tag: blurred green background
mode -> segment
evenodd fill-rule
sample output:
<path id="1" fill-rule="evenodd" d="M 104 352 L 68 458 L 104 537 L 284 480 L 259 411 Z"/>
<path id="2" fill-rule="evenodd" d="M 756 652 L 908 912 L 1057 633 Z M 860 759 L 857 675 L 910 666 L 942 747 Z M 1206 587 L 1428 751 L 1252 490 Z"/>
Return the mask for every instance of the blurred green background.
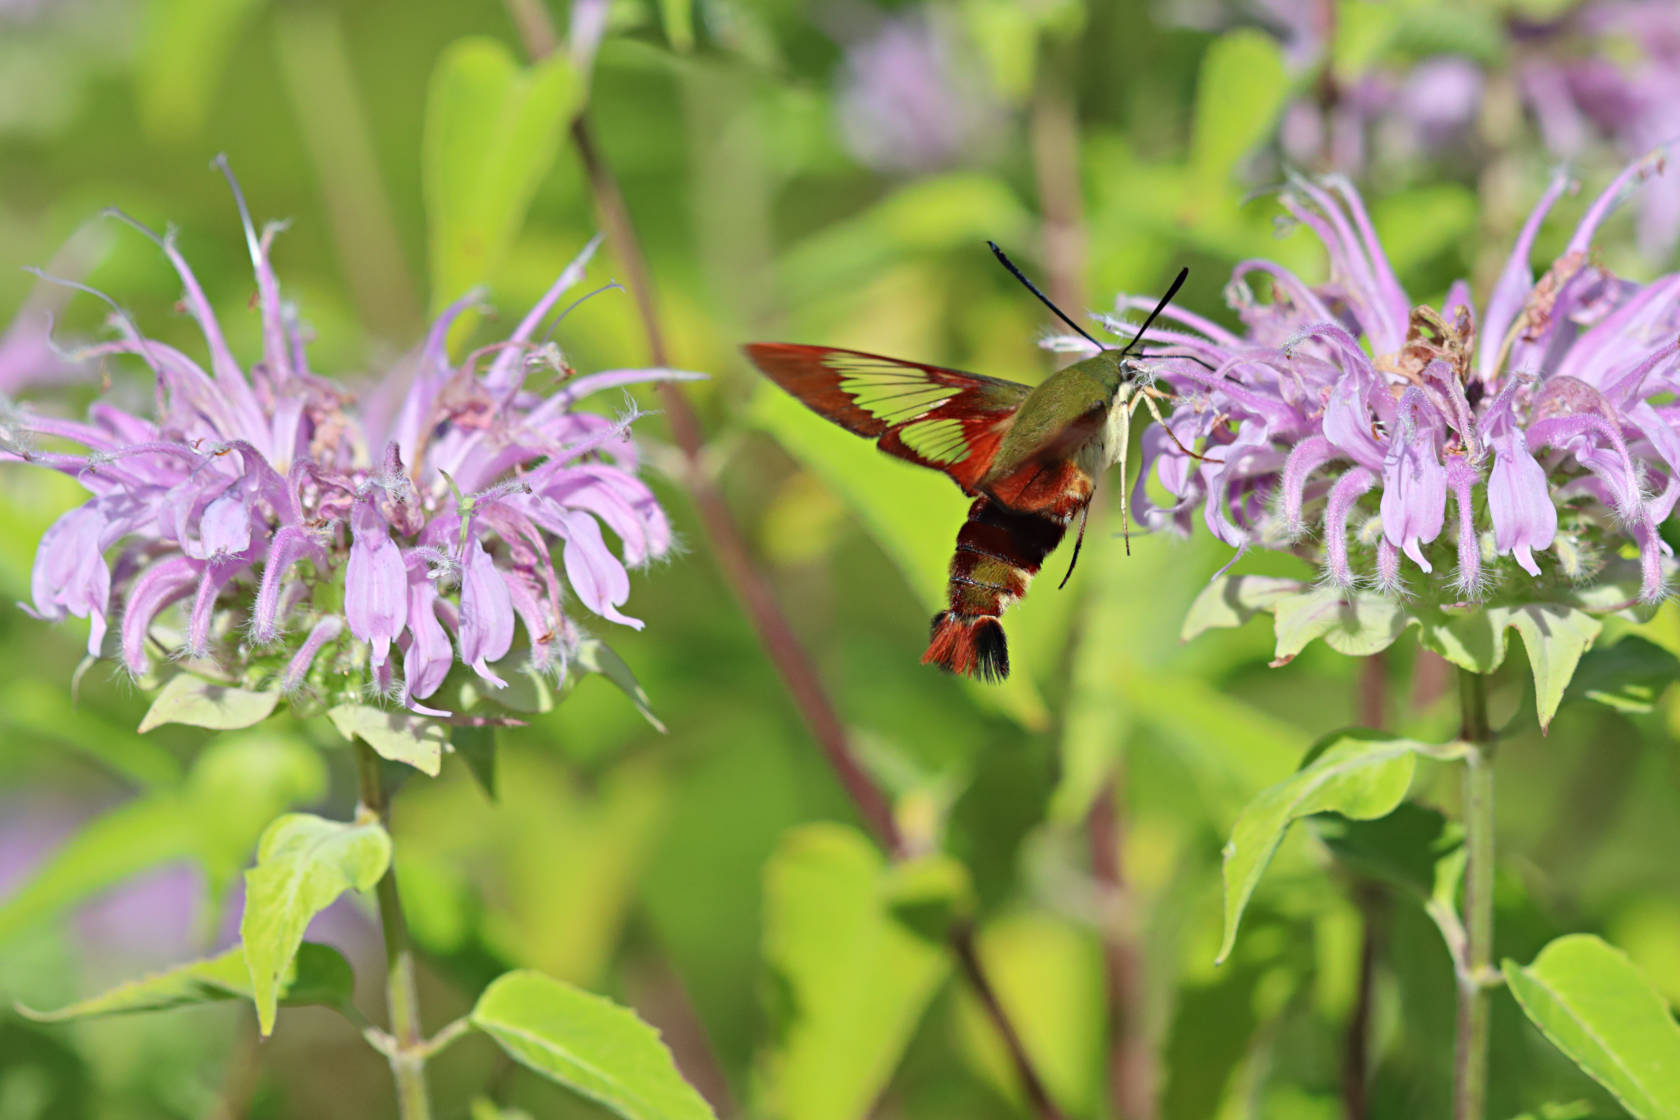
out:
<path id="1" fill-rule="evenodd" d="M 1219 543 L 1135 535 L 1125 556 L 1109 479 L 1078 574 L 1057 592 L 1065 548 L 1009 622 L 1016 674 L 1005 688 L 974 687 L 917 665 L 965 502 L 946 480 L 880 456 L 757 382 L 737 345 L 768 338 L 854 347 L 1034 382 L 1055 367 L 1037 344 L 1047 317 L 989 258 L 991 237 L 1076 308 L 1111 309 L 1115 292 L 1155 293 L 1181 263 L 1193 271 L 1181 304 L 1230 324 L 1221 291 L 1233 261 L 1262 254 L 1323 278 L 1310 236 L 1278 236 L 1269 192 L 1290 162 L 1323 171 L 1280 131 L 1303 112 L 1331 122 L 1361 78 L 1450 52 L 1485 75 L 1457 142 L 1403 145 L 1374 118 L 1356 174 L 1408 291 L 1435 303 L 1456 276 L 1486 282 L 1555 160 L 1515 92 L 1521 27 L 1559 18 L 1569 5 L 1034 3 L 612 2 L 586 111 L 642 235 L 675 365 L 712 374 L 690 394 L 709 435 L 706 461 L 875 775 L 895 794 L 907 831 L 950 852 L 972 875 L 982 952 L 1031 1052 L 1071 1117 L 1113 1116 L 1103 929 L 1140 955 L 1122 1034 L 1151 1116 L 1342 1117 L 1346 1028 L 1370 953 L 1372 1118 L 1444 1116 L 1453 1008 L 1451 962 L 1419 907 L 1346 873 L 1301 829 L 1261 887 L 1234 959 L 1217 969 L 1220 847 L 1238 808 L 1374 699 L 1392 729 L 1442 739 L 1454 726 L 1445 673 L 1406 644 L 1364 666 L 1317 646 L 1276 670 L 1262 624 L 1179 642 L 1184 607 L 1229 556 Z M 684 551 L 636 578 L 630 609 L 648 629 L 606 634 L 642 679 L 670 733 L 656 734 L 608 683 L 587 678 L 557 711 L 502 736 L 496 801 L 454 760 L 435 781 L 412 775 L 395 800 L 396 863 L 423 959 L 427 1026 L 459 1015 L 492 975 L 531 966 L 615 996 L 661 1027 L 686 1073 L 730 1116 L 980 1118 L 1025 1114 L 998 1044 L 941 952 L 895 955 L 876 944 L 878 869 L 852 811 L 722 577 L 657 416 L 639 427 Z M 290 219 L 274 255 L 284 291 L 315 330 L 314 369 L 350 378 L 398 358 L 440 304 L 483 281 L 499 314 L 477 337 L 498 338 L 598 227 L 587 184 L 563 128 L 511 129 L 507 105 L 445 138 L 427 119 L 441 67 L 460 54 L 523 66 L 517 25 L 498 4 L 225 0 L 0 0 L 0 324 L 74 232 L 94 223 L 85 276 L 153 333 L 197 352 L 176 281 L 154 246 L 97 213 L 114 204 L 158 229 L 173 223 L 239 354 L 258 344 L 251 278 L 231 198 L 209 160 L 226 152 L 259 220 Z M 50 1007 L 227 941 L 229 896 L 262 822 L 289 805 L 347 814 L 356 800 L 350 758 L 324 724 L 278 719 L 229 743 L 183 727 L 133 733 L 147 702 L 107 663 L 72 682 L 86 632 L 0 610 L 0 997 Z M 1534 728 L 1520 653 L 1498 678 L 1494 716 L 1513 725 L 1500 750 L 1499 953 L 1523 960 L 1563 930 L 1602 931 L 1680 1000 L 1680 876 L 1673 702 L 1641 714 L 1567 705 L 1545 739 Z M 385 1063 L 328 1011 L 290 1010 L 260 1048 L 247 1006 L 39 1027 L 0 1009 L 0 1118 L 392 1116 Z M 1494 1114 L 1615 1117 L 1615 1106 L 1502 1003 L 1495 1021 Z M 440 1115 L 599 1115 L 469 1039 L 434 1065 Z M 34 544 L 78 488 L 12 464 L 0 500 L 0 600 L 27 600 Z M 558 339 L 579 370 L 648 363 L 630 295 L 608 292 L 567 318 Z M 468 248 L 438 220 L 429 181 L 495 156 L 525 176 Z M 379 1007 L 377 937 L 365 907 L 341 902 L 314 932 L 351 952 L 369 1011 Z M 784 939 L 804 891 L 858 922 L 810 961 Z M 1608 254 L 1643 278 L 1674 264 L 1624 217 L 1610 228 Z M 1088 813 L 1118 811 L 1119 893 L 1093 878 Z M 858 1004 L 813 1026 L 789 1009 L 813 970 Z M 1618 165 L 1611 142 L 1579 152 L 1575 171 L 1593 190 Z M 54 328 L 67 338 L 96 332 L 104 309 L 78 296 Z M 143 403 L 150 388 L 139 366 L 110 364 L 111 393 Z M 1646 636 L 1680 651 L 1680 612 L 1668 606 Z M 1425 773 L 1414 796 L 1451 807 L 1453 782 Z M 1308 572 L 1276 556 L 1243 561 L 1242 571 Z M 626 278 L 610 240 L 590 276 Z M 1568 237 L 1565 220 L 1542 236 L 1540 259 Z"/>

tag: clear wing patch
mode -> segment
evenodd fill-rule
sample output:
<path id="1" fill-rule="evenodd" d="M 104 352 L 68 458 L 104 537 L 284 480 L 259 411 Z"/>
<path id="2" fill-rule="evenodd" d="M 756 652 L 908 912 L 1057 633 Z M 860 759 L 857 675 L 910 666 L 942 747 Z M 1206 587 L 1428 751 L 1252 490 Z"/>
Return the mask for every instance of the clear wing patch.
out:
<path id="1" fill-rule="evenodd" d="M 857 406 L 891 426 L 919 417 L 961 393 L 963 387 L 936 383 L 919 371 L 899 364 L 872 364 L 852 356 L 830 356 L 827 363 L 839 376 L 839 387 Z"/>
<path id="2" fill-rule="evenodd" d="M 971 452 L 962 421 L 954 417 L 910 423 L 900 430 L 899 437 L 905 445 L 930 463 L 948 465 L 960 463 L 967 459 Z"/>

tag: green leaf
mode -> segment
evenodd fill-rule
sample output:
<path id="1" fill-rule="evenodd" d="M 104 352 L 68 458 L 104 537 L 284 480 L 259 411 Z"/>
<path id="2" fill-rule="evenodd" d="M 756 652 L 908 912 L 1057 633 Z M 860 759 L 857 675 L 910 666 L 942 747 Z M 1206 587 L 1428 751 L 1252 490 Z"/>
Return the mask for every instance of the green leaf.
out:
<path id="1" fill-rule="evenodd" d="M 1543 733 L 1549 727 L 1578 664 L 1603 627 L 1600 621 L 1583 611 L 1554 604 L 1532 604 L 1511 611 L 1508 625 L 1515 629 L 1524 642 L 1534 679 L 1538 720 Z"/>
<path id="2" fill-rule="evenodd" d="M 198 835 L 190 803 L 172 790 L 130 801 L 92 820 L 55 850 L 28 881 L 0 903 L 0 945 L 24 927 L 47 918 L 137 872 L 191 856 L 197 847 Z"/>
<path id="3" fill-rule="evenodd" d="M 1423 900 L 1452 896 L 1464 866 L 1463 828 L 1437 811 L 1407 801 L 1382 818 L 1358 821 L 1339 816 L 1319 816 L 1312 821 L 1315 833 L 1340 862 L 1363 875 L 1382 880 Z"/>
<path id="4" fill-rule="evenodd" d="M 462 759 L 485 794 L 494 801 L 496 797 L 496 729 L 492 726 L 459 725 L 450 729 L 450 742 L 455 754 Z"/>
<path id="5" fill-rule="evenodd" d="M 1222 190 L 1228 186 L 1244 156 L 1267 137 L 1287 94 L 1290 80 L 1277 42 L 1258 31 L 1229 32 L 1215 40 L 1205 55 L 1199 75 L 1192 132 L 1191 155 L 1195 179 Z"/>
<path id="6" fill-rule="evenodd" d="M 19 1006 L 20 1013 L 35 1021 L 50 1022 L 162 1010 L 252 996 L 249 974 L 240 948 L 236 946 L 217 956 L 185 964 L 119 986 L 101 994 L 56 1010 L 41 1011 Z M 337 949 L 327 945 L 304 942 L 278 984 L 278 1001 L 283 1006 L 319 1005 L 341 1007 L 350 1003 L 355 982 L 350 965 Z"/>
<path id="7" fill-rule="evenodd" d="M 1586 1072 L 1605 1086 L 1630 1113 L 1642 1120 L 1667 1120 L 1680 1115 L 1680 1030 L 1668 1005 L 1621 952 L 1593 935 L 1572 934 L 1553 941 L 1526 968 L 1508 959 L 1501 963 L 1507 983 L 1526 1015 L 1552 1042 Z"/>
<path id="8" fill-rule="evenodd" d="M 178 138 L 191 136 L 201 128 L 215 100 L 215 88 L 243 24 L 258 7 L 255 0 L 160 0 L 146 7 L 136 74 L 137 106 L 142 123 L 151 135 Z"/>
<path id="9" fill-rule="evenodd" d="M 318 800 L 327 789 L 328 771 L 317 752 L 300 741 L 265 731 L 218 738 L 195 759 L 184 790 L 197 836 L 196 853 L 206 873 L 210 898 L 218 901 L 248 863 L 266 824 L 288 809 Z"/>
<path id="10" fill-rule="evenodd" d="M 472 1024 L 492 1037 L 511 1057 L 538 1073 L 592 1099 L 628 1120 L 706 1120 L 715 1116 L 702 1097 L 683 1080 L 659 1034 L 630 1011 L 606 999 L 531 970 L 510 972 L 490 983 L 471 1012 Z"/>
<path id="11" fill-rule="evenodd" d="M 348 739 L 361 739 L 383 758 L 409 765 L 432 777 L 440 773 L 442 749 L 449 741 L 449 728 L 437 720 L 407 712 L 359 704 L 341 704 L 326 712 L 337 730 Z"/>
<path id="12" fill-rule="evenodd" d="M 1410 621 L 1405 605 L 1398 599 L 1376 594 L 1323 587 L 1280 598 L 1274 603 L 1276 648 L 1273 665 L 1280 665 L 1293 659 L 1312 640 L 1322 638 L 1333 649 L 1348 656 L 1368 656 L 1387 648 L 1398 638 Z"/>
<path id="13" fill-rule="evenodd" d="M 176 723 L 216 730 L 232 730 L 248 727 L 264 720 L 272 713 L 281 695 L 278 689 L 253 691 L 215 683 L 189 673 L 180 673 L 163 685 L 139 726 L 139 731 L 143 733 L 165 724 Z"/>
<path id="14" fill-rule="evenodd" d="M 693 0 L 658 0 L 660 14 L 667 38 L 674 50 L 683 53 L 690 51 L 694 44 Z"/>
<path id="15" fill-rule="evenodd" d="M 445 50 L 432 75 L 427 98 L 422 146 L 423 193 L 428 217 L 433 307 L 439 308 L 495 277 L 520 229 L 537 188 L 552 165 L 570 122 L 583 105 L 587 82 L 566 53 L 557 51 L 529 69 L 522 69 L 501 42 L 472 36 L 455 42 Z"/>
<path id="16" fill-rule="evenodd" d="M 1280 602 L 1303 591 L 1304 585 L 1298 580 L 1245 574 L 1221 576 L 1212 581 L 1192 602 L 1186 614 L 1180 635 L 1182 640 L 1188 641 L 1211 629 L 1239 627 L 1256 615 L 1274 610 Z"/>
<path id="17" fill-rule="evenodd" d="M 243 953 L 249 972 L 262 1036 L 272 1032 L 280 980 L 290 965 L 311 919 L 347 889 L 368 890 L 386 873 L 391 857 L 390 839 L 378 821 L 350 823 L 332 821 L 308 814 L 288 814 L 273 821 L 261 839 L 256 867 L 246 873 L 246 896 L 240 929 Z"/>
<path id="18" fill-rule="evenodd" d="M 603 675 L 629 697 L 643 717 L 660 733 L 665 733 L 668 728 L 653 714 L 648 696 L 626 663 L 604 643 L 596 639 L 588 638 L 580 641 L 574 656 L 574 665 L 586 671 Z"/>
<path id="19" fill-rule="evenodd" d="M 760 1110 L 765 1116 L 795 1120 L 852 1120 L 867 1113 L 896 1066 L 937 985 L 950 970 L 950 957 L 944 943 L 901 921 L 892 904 L 892 874 L 875 848 L 855 830 L 835 824 L 809 824 L 787 833 L 766 868 L 764 958 L 772 973 L 774 1045 L 760 1060 Z"/>
<path id="20" fill-rule="evenodd" d="M 1320 812 L 1334 812 L 1359 820 L 1386 816 L 1401 803 L 1411 783 L 1417 752 L 1428 749 L 1418 742 L 1365 731 L 1343 731 L 1322 740 L 1309 754 L 1311 761 L 1290 778 L 1264 791 L 1240 813 L 1224 851 L 1224 935 L 1217 959 L 1223 962 L 1234 944 L 1241 916 L 1268 862 L 1293 820 Z"/>
<path id="21" fill-rule="evenodd" d="M 74 705 L 67 690 L 41 688 L 38 679 L 23 675 L 8 681 L 0 695 L 0 730 L 17 743 L 29 738 L 60 743 L 101 763 L 115 773 L 145 788 L 175 785 L 182 775 L 182 763 L 164 746 L 152 739 L 145 739 L 127 726 L 119 726 L 83 706 Z"/>
<path id="22" fill-rule="evenodd" d="M 1590 700 L 1626 713 L 1650 713 L 1667 686 L 1680 678 L 1680 659 L 1668 650 L 1638 635 L 1629 635 L 1613 645 L 1589 650 L 1581 660 L 1565 695 L 1565 700 Z"/>

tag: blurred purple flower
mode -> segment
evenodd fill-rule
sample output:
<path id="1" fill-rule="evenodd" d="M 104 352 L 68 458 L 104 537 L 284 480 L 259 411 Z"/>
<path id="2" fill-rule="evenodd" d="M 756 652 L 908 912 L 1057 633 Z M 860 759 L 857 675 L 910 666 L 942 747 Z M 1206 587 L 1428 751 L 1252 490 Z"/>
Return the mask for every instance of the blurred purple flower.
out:
<path id="1" fill-rule="evenodd" d="M 982 136 L 999 112 L 980 75 L 978 65 L 955 34 L 942 23 L 921 14 L 886 18 L 877 28 L 847 45 L 837 98 L 840 136 L 848 149 L 865 164 L 887 172 L 923 172 L 951 165 Z"/>
<path id="2" fill-rule="evenodd" d="M 1516 72 L 1525 101 L 1535 116 L 1547 148 L 1558 156 L 1574 158 L 1587 154 L 1595 142 L 1608 144 L 1622 159 L 1680 139 L 1680 7 L 1671 0 L 1611 0 L 1586 4 L 1553 25 L 1518 29 L 1519 55 Z M 1680 239 L 1680 176 L 1670 176 L 1642 194 L 1637 219 L 1640 246 L 1651 255 L 1667 255 Z"/>
<path id="3" fill-rule="evenodd" d="M 1227 296 L 1246 329 L 1238 335 L 1184 309 L 1168 310 L 1175 323 L 1151 330 L 1162 375 L 1181 401 L 1167 422 L 1176 441 L 1148 428 L 1134 504 L 1144 522 L 1187 530 L 1198 509 L 1210 532 L 1239 549 L 1292 546 L 1316 521 L 1326 578 L 1345 587 L 1368 577 L 1386 591 L 1402 589 L 1402 556 L 1427 575 L 1443 564 L 1452 571 L 1450 595 L 1480 599 L 1508 574 L 1498 562 L 1507 555 L 1531 577 L 1542 573 L 1534 553 L 1552 550 L 1552 569 L 1569 581 L 1587 581 L 1629 538 L 1640 554 L 1642 599 L 1652 602 L 1665 594 L 1667 548 L 1657 533 L 1680 493 L 1680 273 L 1639 286 L 1591 262 L 1592 239 L 1609 212 L 1661 165 L 1656 155 L 1627 168 L 1588 209 L 1563 253 L 1536 283 L 1529 258 L 1539 227 L 1568 184 L 1554 179 L 1523 228 L 1500 277 L 1478 312 L 1460 280 L 1440 308 L 1415 305 L 1397 282 L 1357 192 L 1343 180 L 1292 182 L 1282 205 L 1319 237 L 1330 254 L 1330 280 L 1313 287 L 1272 261 L 1250 260 L 1237 265 Z M 1152 507 L 1144 482 L 1151 469 L 1174 502 Z M 1178 446 L 1201 442 L 1208 459 L 1197 461 Z M 1265 278 L 1271 295 L 1261 300 L 1250 285 Z M 1122 313 L 1154 302 L 1122 298 Z"/>
<path id="4" fill-rule="evenodd" d="M 617 421 L 571 408 L 588 393 L 638 382 L 698 377 L 659 369 L 618 370 L 575 378 L 547 396 L 527 382 L 528 374 L 565 369 L 557 348 L 537 337 L 559 297 L 582 278 L 592 241 L 505 340 L 452 365 L 445 352 L 446 332 L 475 299 L 466 297 L 446 309 L 418 350 L 371 388 L 362 402 L 308 367 L 304 330 L 292 305 L 283 302 L 269 256 L 276 225 L 257 233 L 225 161 L 255 271 L 262 355 L 245 369 L 235 360 L 201 287 L 168 234 L 160 237 L 118 214 L 157 243 L 181 277 L 184 305 L 204 336 L 209 369 L 164 342 L 146 338 L 108 298 L 118 339 L 86 347 L 81 356 L 136 355 L 155 375 L 156 420 L 97 403 L 84 423 L 19 412 L 0 457 L 46 465 L 77 478 L 94 496 L 56 521 L 41 541 L 32 578 L 33 612 L 44 619 L 90 618 L 89 653 L 99 655 L 111 620 L 119 619 L 122 662 L 136 676 L 148 670 L 154 644 L 238 670 L 277 653 L 272 668 L 287 689 L 303 689 L 312 672 L 365 674 L 375 689 L 422 713 L 456 658 L 448 634 L 459 641 L 459 658 L 493 686 L 504 684 L 490 664 L 510 652 L 517 617 L 536 670 L 561 675 L 580 635 L 561 605 L 567 584 L 587 610 L 622 625 L 642 626 L 619 611 L 630 590 L 626 570 L 665 554 L 671 543 L 670 525 L 637 471 L 629 415 Z M 185 634 L 171 638 L 163 613 L 180 605 Z M 45 440 L 80 444 L 85 455 L 40 449 Z M 555 545 L 564 546 L 564 582 L 550 559 Z M 617 555 L 604 541 L 602 522 L 619 538 Z M 295 648 L 284 649 L 288 632 L 304 635 Z M 396 647 L 404 680 L 395 682 Z"/>

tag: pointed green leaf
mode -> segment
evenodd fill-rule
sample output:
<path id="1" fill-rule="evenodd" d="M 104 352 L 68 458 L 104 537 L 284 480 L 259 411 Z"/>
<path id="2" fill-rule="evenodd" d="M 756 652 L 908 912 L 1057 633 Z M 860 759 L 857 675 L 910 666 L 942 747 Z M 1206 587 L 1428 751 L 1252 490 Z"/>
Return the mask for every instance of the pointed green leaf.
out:
<path id="1" fill-rule="evenodd" d="M 1277 599 L 1274 606 L 1276 647 L 1273 664 L 1281 664 L 1293 659 L 1312 639 L 1323 638 L 1332 649 L 1349 656 L 1367 656 L 1385 649 L 1399 637 L 1410 620 L 1404 602 L 1386 596 L 1331 587 L 1321 587 Z"/>
<path id="2" fill-rule="evenodd" d="M 950 956 L 944 944 L 900 920 L 893 910 L 893 876 L 872 844 L 850 827 L 813 823 L 786 833 L 765 871 L 765 960 L 772 973 L 774 1044 L 760 1061 L 761 1107 L 765 1116 L 790 1120 L 851 1120 L 866 1115 L 897 1064 L 935 988 L 950 970 Z"/>
<path id="3" fill-rule="evenodd" d="M 433 304 L 439 308 L 495 276 L 521 227 L 536 190 L 553 163 L 570 121 L 582 106 L 586 86 L 583 76 L 565 52 L 555 52 L 531 68 L 521 68 L 506 47 L 493 39 L 473 37 L 459 40 L 445 50 L 433 73 L 428 91 L 422 147 L 423 190 L 428 219 Z"/>
<path id="4" fill-rule="evenodd" d="M 1199 76 L 1194 113 L 1191 157 L 1197 179 L 1222 190 L 1231 182 L 1243 157 L 1267 137 L 1287 93 L 1290 82 L 1278 43 L 1258 31 L 1235 31 L 1217 38 L 1205 54 Z"/>
<path id="5" fill-rule="evenodd" d="M 450 729 L 450 742 L 455 754 L 465 763 L 486 796 L 494 800 L 496 796 L 496 729 L 492 726 L 460 725 Z"/>
<path id="6" fill-rule="evenodd" d="M 42 689 L 37 678 L 22 676 L 10 679 L 0 691 L 0 733 L 21 743 L 26 738 L 60 744 L 98 761 L 113 772 L 144 788 L 174 785 L 182 775 L 181 761 L 156 739 L 146 739 L 126 726 L 119 726 L 86 707 L 74 705 L 69 692 L 59 689 Z"/>
<path id="7" fill-rule="evenodd" d="M 1217 960 L 1223 961 L 1231 950 L 1243 912 L 1266 866 L 1293 820 L 1318 813 L 1332 811 L 1357 820 L 1384 817 L 1401 803 L 1412 781 L 1416 753 L 1425 748 L 1417 742 L 1363 731 L 1347 731 L 1334 734 L 1313 749 L 1310 762 L 1290 778 L 1266 790 L 1240 813 L 1224 851 L 1224 936 Z"/>
<path id="8" fill-rule="evenodd" d="M 626 663 L 602 641 L 591 638 L 580 641 L 574 656 L 574 662 L 581 669 L 604 676 L 628 696 L 643 717 L 660 733 L 666 733 L 667 727 L 653 714 L 648 696 Z"/>
<path id="9" fill-rule="evenodd" d="M 1628 635 L 1613 645 L 1589 650 L 1581 660 L 1566 692 L 1566 699 L 1586 699 L 1628 713 L 1649 713 L 1668 685 L 1680 679 L 1680 659 L 1668 650 L 1638 635 Z"/>
<path id="10" fill-rule="evenodd" d="M 678 52 L 687 52 L 693 48 L 694 40 L 693 0 L 659 0 L 659 9 L 662 22 L 670 45 Z"/>
<path id="11" fill-rule="evenodd" d="M 1596 937 L 1578 933 L 1553 940 L 1526 968 L 1508 959 L 1501 963 L 1508 986 L 1529 1019 L 1562 1051 L 1609 1090 L 1632 1115 L 1642 1120 L 1667 1120 L 1680 1115 L 1680 1030 L 1668 1005 L 1623 953 Z"/>
<path id="12" fill-rule="evenodd" d="M 216 730 L 234 730 L 254 725 L 271 715 L 282 693 L 277 689 L 253 691 L 215 683 L 189 673 L 180 673 L 163 685 L 139 726 L 142 733 L 172 722 Z"/>
<path id="13" fill-rule="evenodd" d="M 1583 611 L 1554 604 L 1532 604 L 1511 610 L 1509 625 L 1518 632 L 1528 654 L 1535 687 L 1538 721 L 1543 732 L 1549 727 L 1578 664 L 1602 628 L 1602 622 Z"/>
<path id="14" fill-rule="evenodd" d="M 1304 586 L 1299 580 L 1244 574 L 1222 576 L 1211 582 L 1193 601 L 1186 614 L 1180 635 L 1182 640 L 1188 641 L 1211 629 L 1239 627 L 1257 614 L 1274 610 L 1279 602 L 1303 591 Z"/>
<path id="15" fill-rule="evenodd" d="M 308 814 L 289 814 L 274 821 L 262 836 L 256 867 L 246 873 L 246 895 L 240 930 L 242 945 L 263 1037 L 272 1032 L 280 979 L 289 968 L 310 920 L 347 889 L 368 890 L 386 873 L 391 857 L 390 837 L 376 820 L 359 823 L 336 822 Z"/>
<path id="16" fill-rule="evenodd" d="M 48 1022 L 162 1010 L 252 996 L 249 974 L 239 946 L 214 957 L 182 965 L 120 985 L 104 993 L 56 1010 L 42 1011 L 20 1007 L 20 1013 L 36 1021 Z M 350 1003 L 355 983 L 350 965 L 335 947 L 308 942 L 302 944 L 278 986 L 278 1001 L 283 1006 L 320 1005 L 338 1007 Z"/>
<path id="17" fill-rule="evenodd" d="M 1340 862 L 1358 872 L 1402 889 L 1422 901 L 1435 897 L 1452 897 L 1464 865 L 1463 828 L 1436 810 L 1406 802 L 1381 819 L 1359 820 L 1327 815 L 1313 819 L 1314 831 Z"/>
<path id="18" fill-rule="evenodd" d="M 407 712 L 359 704 L 341 704 L 326 712 L 337 730 L 348 739 L 361 739 L 384 759 L 410 765 L 433 778 L 440 772 L 442 750 L 449 741 L 449 728 L 437 720 Z"/>
<path id="19" fill-rule="evenodd" d="M 298 741 L 266 730 L 218 738 L 194 760 L 185 791 L 198 839 L 196 853 L 207 875 L 209 896 L 216 904 L 249 861 L 265 826 L 283 811 L 318 800 L 327 788 L 327 770 L 318 752 Z"/>
<path id="20" fill-rule="evenodd" d="M 472 1024 L 492 1037 L 509 1055 L 532 1070 L 590 1098 L 628 1120 L 712 1120 L 714 1114 L 701 1096 L 683 1080 L 658 1032 L 631 1012 L 603 998 L 531 970 L 507 973 L 493 981 L 482 994 L 471 1014 Z"/>

